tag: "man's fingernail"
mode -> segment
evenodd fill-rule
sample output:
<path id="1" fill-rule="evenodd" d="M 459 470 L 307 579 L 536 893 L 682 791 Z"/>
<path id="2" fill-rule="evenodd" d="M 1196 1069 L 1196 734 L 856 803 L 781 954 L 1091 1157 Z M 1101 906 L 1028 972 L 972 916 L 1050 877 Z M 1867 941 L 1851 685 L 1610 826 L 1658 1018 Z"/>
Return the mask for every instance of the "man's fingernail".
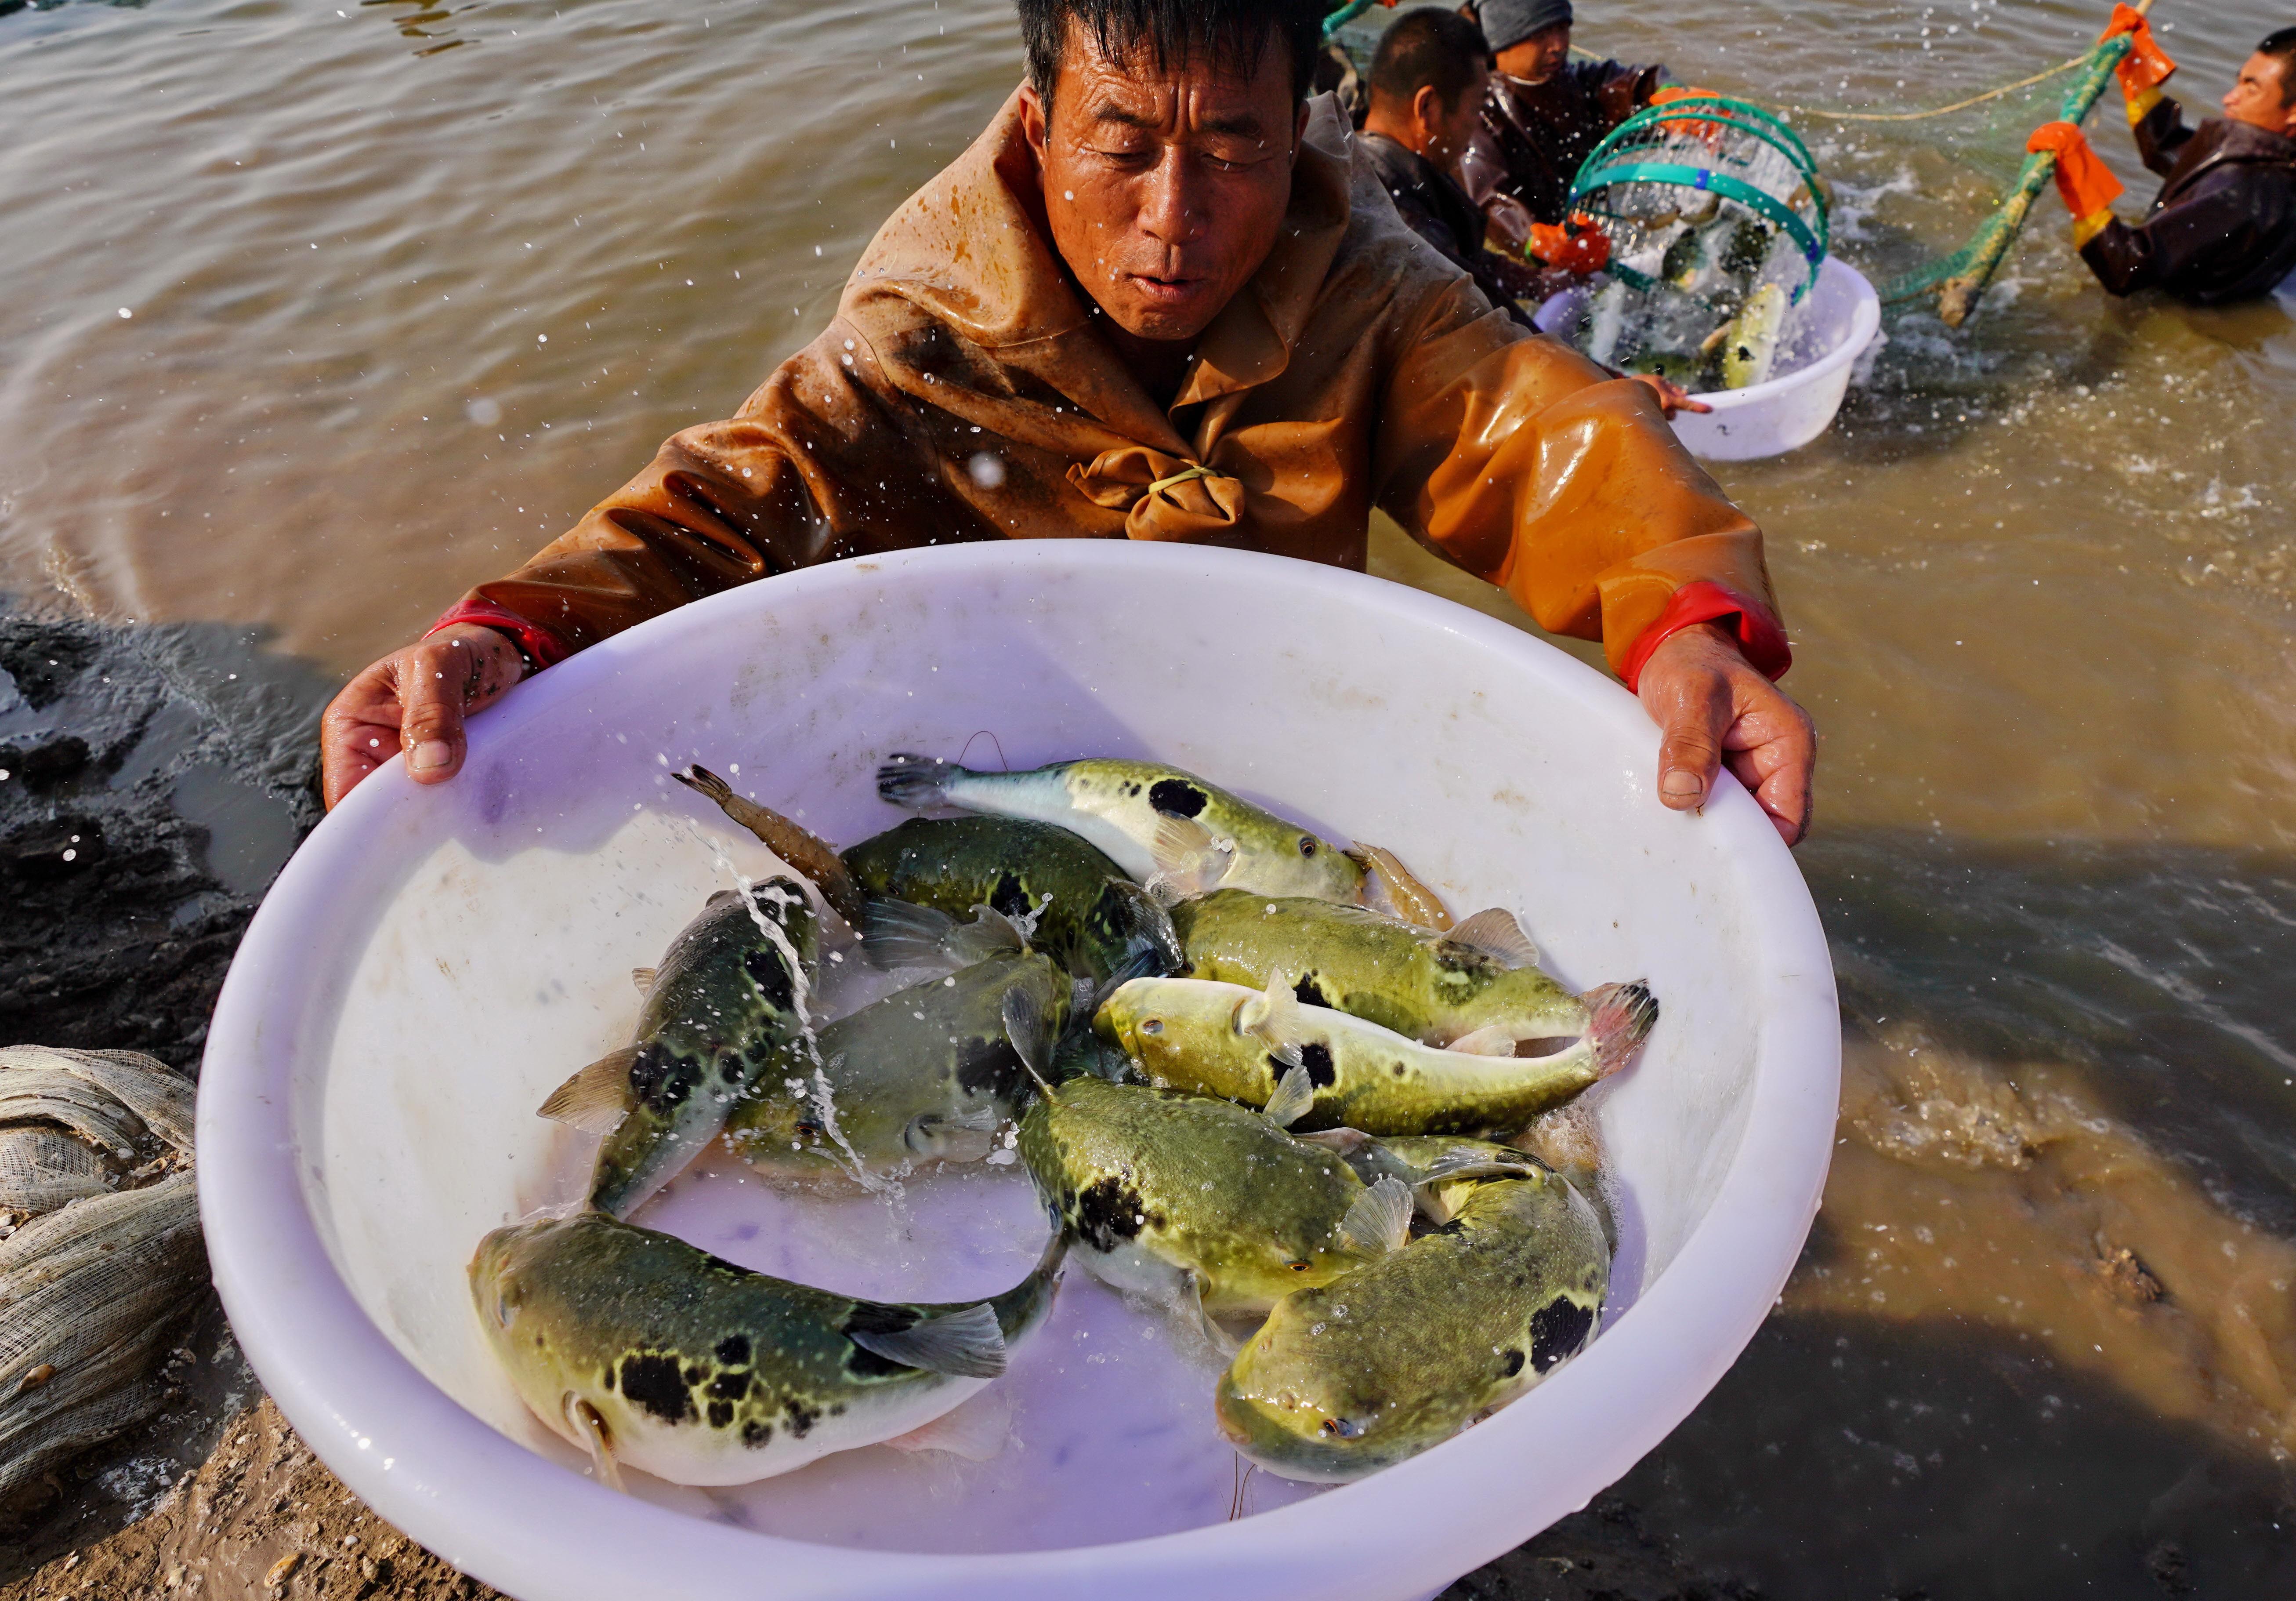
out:
<path id="1" fill-rule="evenodd" d="M 1662 797 L 1669 800 L 1695 802 L 1702 796 L 1704 785 L 1697 776 L 1684 769 L 1676 769 L 1666 774 L 1661 779 L 1660 789 Z"/>
<path id="2" fill-rule="evenodd" d="M 417 772 L 447 767 L 451 759 L 451 748 L 445 741 L 423 741 L 414 747 L 410 759 L 410 767 Z"/>

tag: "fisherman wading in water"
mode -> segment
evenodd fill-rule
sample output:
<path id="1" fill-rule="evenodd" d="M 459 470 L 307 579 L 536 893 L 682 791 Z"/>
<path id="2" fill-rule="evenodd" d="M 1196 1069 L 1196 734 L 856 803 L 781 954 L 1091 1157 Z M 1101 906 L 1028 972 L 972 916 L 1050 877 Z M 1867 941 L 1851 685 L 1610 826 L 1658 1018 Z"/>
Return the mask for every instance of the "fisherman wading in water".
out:
<path id="1" fill-rule="evenodd" d="M 2055 182 L 2072 216 L 2074 245 L 2102 286 L 2117 296 L 2155 286 L 2181 300 L 2206 306 L 2268 295 L 2296 269 L 2296 28 L 2280 29 L 2259 43 L 2221 101 L 2226 116 L 2187 129 L 2178 103 L 2163 95 L 2160 86 L 2177 69 L 2153 39 L 2147 21 L 2129 5 L 2120 4 L 2103 37 L 2128 33 L 2133 46 L 2116 69 L 2140 156 L 2147 168 L 2166 179 L 2146 218 L 2133 226 L 2118 220 L 2111 206 L 2122 189 L 2071 122 L 2054 122 L 2034 131 L 2027 148 L 2056 155 Z"/>
<path id="2" fill-rule="evenodd" d="M 1497 65 L 1460 166 L 1466 189 L 1484 212 L 1492 243 L 1519 255 L 1534 243 L 1533 225 L 1560 226 L 1566 220 L 1570 184 L 1600 140 L 1658 94 L 1665 67 L 1570 61 L 1573 9 L 1568 0 L 1480 0 L 1472 7 Z"/>
<path id="3" fill-rule="evenodd" d="M 362 671 L 330 706 L 322 732 L 330 804 L 401 749 L 417 782 L 447 781 L 463 765 L 465 717 L 573 652 L 693 599 L 816 562 L 964 538 L 1078 537 L 1219 543 L 1361 569 L 1374 506 L 1458 565 L 1502 586 L 1547 628 L 1595 640 L 1661 727 L 1659 795 L 1671 808 L 1699 807 L 1726 759 L 1791 842 L 1807 829 L 1815 744 L 1808 718 L 1772 684 L 1790 661 L 1755 528 L 1675 440 L 1652 393 L 1525 331 L 1406 226 L 1336 108 L 1304 98 L 1321 40 L 1318 0 L 1020 0 L 1029 76 L 972 146 L 895 213 L 862 256 L 827 331 L 784 363 L 730 420 L 685 430 L 644 471 L 516 572 L 472 590 L 427 637 Z"/>

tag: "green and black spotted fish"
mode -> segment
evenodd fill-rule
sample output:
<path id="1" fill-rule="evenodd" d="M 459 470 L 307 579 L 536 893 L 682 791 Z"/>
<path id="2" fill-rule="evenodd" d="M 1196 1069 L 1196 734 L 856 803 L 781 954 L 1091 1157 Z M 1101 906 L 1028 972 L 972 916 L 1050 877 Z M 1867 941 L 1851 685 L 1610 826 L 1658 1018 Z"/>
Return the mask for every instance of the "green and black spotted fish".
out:
<path id="1" fill-rule="evenodd" d="M 604 1137 L 593 1179 L 591 1203 L 612 1217 L 626 1217 L 677 1173 L 715 1137 L 767 1071 L 785 1064 L 784 1050 L 806 1036 L 808 999 L 816 966 L 817 925 L 800 884 L 777 877 L 742 892 L 720 891 L 677 937 L 658 968 L 638 973 L 646 997 L 632 1044 L 578 1073 L 544 1102 L 540 1114 Z"/>
<path id="2" fill-rule="evenodd" d="M 1332 1148 L 1292 1137 L 1266 1114 L 1218 1100 L 1110 1082 L 1087 1074 L 1051 1086 L 1029 1107 L 1020 1128 L 1020 1151 L 1048 1209 L 1066 1227 L 1087 1270 L 1112 1286 L 1183 1304 L 1194 1296 L 1209 1316 L 1261 1314 L 1293 1289 L 1326 1281 L 1400 1244 L 1411 1211 L 1410 1190 L 1402 1182 L 1366 1183 Z"/>
<path id="3" fill-rule="evenodd" d="M 1014 1289 L 986 1301 L 928 1304 L 880 1303 L 837 1294 L 742 1268 L 669 1236 L 588 1212 L 496 1229 L 482 1241 L 468 1269 L 474 1302 L 490 1345 L 525 1402 L 545 1425 L 590 1452 L 602 1481 L 619 1486 L 618 1464 L 683 1485 L 732 1485 L 784 1473 L 832 1452 L 898 1439 L 932 1424 L 1004 1371 L 1007 1350 L 1041 1323 L 1052 1305 L 1065 1242 L 1057 1236 L 1036 1268 Z"/>
<path id="4" fill-rule="evenodd" d="M 1302 1006 L 1280 980 L 1264 990 L 1196 979 L 1156 978 L 1130 981 L 1112 992 L 1097 1009 L 1094 1026 L 1102 1038 L 1121 1047 L 1152 1084 L 1265 1107 L 1296 1073 L 1311 1098 L 1298 1120 L 1302 1128 L 1351 1128 L 1381 1136 L 1512 1130 L 1625 1066 L 1657 1022 L 1658 1006 L 1645 983 L 1606 986 L 1590 993 L 1587 1031 L 1574 1045 L 1548 1056 L 1525 1057 L 1431 1046 L 1331 1007 Z"/>
<path id="5" fill-rule="evenodd" d="M 1584 1347 L 1594 1332 L 1607 1286 L 1609 1259 L 1600 1223 L 1586 1200 L 1561 1178 L 1542 1170 L 1481 1179 L 1456 1178 L 1448 1219 L 1390 1254 L 1283 1300 L 1237 1354 L 1215 1394 L 1218 1425 L 1244 1457 L 1286 1478 L 1322 1482 L 1354 1480 L 1443 1442 L 1484 1414 L 1515 1399 Z"/>
<path id="6" fill-rule="evenodd" d="M 1493 907 L 1447 931 L 1414 927 L 1366 909 L 1303 898 L 1276 898 L 1222 890 L 1174 907 L 1173 918 L 1193 977 L 1262 989 L 1277 981 L 1304 1004 L 1329 1006 L 1431 1045 L 1505 1047 L 1521 1039 L 1577 1036 L 1586 1030 L 1587 1005 L 1536 966 L 1538 954 L 1510 913 Z"/>
<path id="7" fill-rule="evenodd" d="M 1067 1022 L 1071 1004 L 1071 980 L 1049 957 L 1028 950 L 1012 923 L 988 911 L 972 927 L 947 932 L 944 915 L 885 902 L 871 917 L 906 924 L 910 932 L 885 937 L 980 956 L 958 971 L 911 985 L 820 1029 L 809 1052 L 789 1051 L 786 1071 L 770 1071 L 728 1120 L 726 1144 L 752 1166 L 782 1182 L 867 1181 L 866 1175 L 903 1173 L 931 1162 L 976 1162 L 989 1155 L 999 1129 L 1015 1115 L 1029 1080 L 1023 1057 L 1042 1061 Z M 1007 999 L 1017 991 L 1029 998 L 1023 1014 L 1037 1037 L 1016 1042 L 1008 1036 Z"/>
<path id="8" fill-rule="evenodd" d="M 791 819 L 736 794 L 723 779 L 698 766 L 674 776 L 708 798 L 819 886 L 824 898 L 857 929 L 864 929 L 872 900 L 888 899 L 930 907 L 954 916 L 968 916 L 978 905 L 1031 924 L 1030 942 L 1072 973 L 1103 983 L 1114 977 L 1179 971 L 1182 960 L 1167 911 L 1113 861 L 1074 833 L 1047 824 L 988 817 L 909 821 L 840 853 Z"/>

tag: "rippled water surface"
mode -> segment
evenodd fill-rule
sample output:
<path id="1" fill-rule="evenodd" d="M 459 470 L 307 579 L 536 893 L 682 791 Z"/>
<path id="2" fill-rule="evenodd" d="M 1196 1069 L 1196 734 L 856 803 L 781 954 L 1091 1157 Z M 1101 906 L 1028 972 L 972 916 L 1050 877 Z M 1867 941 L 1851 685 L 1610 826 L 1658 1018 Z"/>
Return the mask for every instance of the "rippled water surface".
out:
<path id="1" fill-rule="evenodd" d="M 1759 1593 L 1785 1597 L 2296 1593 L 2296 634 L 2291 625 L 2296 326 L 2276 304 L 2213 312 L 2105 300 L 2069 253 L 2061 208 L 2048 198 L 1973 325 L 1900 315 L 1833 435 L 1787 459 L 1720 470 L 1764 526 L 1800 661 L 1791 681 L 1824 730 L 1819 833 L 1801 854 L 1837 945 L 1849 1047 L 1843 1127 L 1826 1211 L 1782 1309 L 1713 1400 L 1595 1509 L 1470 1582 L 1485 1595 Z M 680 425 L 724 414 L 824 318 L 875 224 L 975 133 L 1018 78 L 1018 38 L 1004 0 L 855 6 L 266 2 L 158 0 L 14 10 L 0 33 L 0 590 L 115 616 L 266 625 L 284 648 L 348 672 L 562 529 Z M 1945 103 L 2076 53 L 2102 5 L 1615 2 L 1585 9 L 1580 41 L 1704 85 L 1804 107 L 1892 110 Z M 1880 280 L 1959 242 L 2014 171 L 2023 129 L 2054 114 L 2056 83 L 1932 122 L 1798 120 L 1838 190 L 1837 250 Z M 2259 0 L 2161 0 L 2187 103 L 2212 101 L 2257 36 L 2290 19 Z M 1391 537 L 1382 570 L 1505 609 Z M 2137 202 L 2150 194 L 2109 96 L 2091 128 Z"/>

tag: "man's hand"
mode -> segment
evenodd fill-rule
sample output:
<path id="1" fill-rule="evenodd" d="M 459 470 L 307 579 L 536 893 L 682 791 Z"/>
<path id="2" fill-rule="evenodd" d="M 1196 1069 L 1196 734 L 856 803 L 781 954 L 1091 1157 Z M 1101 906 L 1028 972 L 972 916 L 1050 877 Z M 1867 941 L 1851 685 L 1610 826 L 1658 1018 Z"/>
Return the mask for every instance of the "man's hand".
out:
<path id="1" fill-rule="evenodd" d="M 408 772 L 420 784 L 441 783 L 458 772 L 465 754 L 464 718 L 496 700 L 525 675 L 518 648 L 502 634 L 477 625 L 463 624 L 443 630 L 381 660 L 356 676 L 331 702 L 321 721 L 324 803 L 331 809 L 380 765 L 403 750 L 408 752 Z"/>
<path id="2" fill-rule="evenodd" d="M 1644 665 L 1637 695 L 1663 732 L 1659 763 L 1659 797 L 1671 809 L 1702 808 L 1722 760 L 1754 795 L 1788 845 L 1799 842 L 1808 828 L 1816 739 L 1808 715 L 1745 661 L 1731 635 L 1711 623 L 1684 628 L 1663 640 Z"/>
<path id="3" fill-rule="evenodd" d="M 1620 374 L 1629 376 L 1651 388 L 1658 398 L 1663 415 L 1670 419 L 1678 413 L 1707 414 L 1712 411 L 1711 406 L 1696 398 L 1672 381 L 1654 374 Z"/>

